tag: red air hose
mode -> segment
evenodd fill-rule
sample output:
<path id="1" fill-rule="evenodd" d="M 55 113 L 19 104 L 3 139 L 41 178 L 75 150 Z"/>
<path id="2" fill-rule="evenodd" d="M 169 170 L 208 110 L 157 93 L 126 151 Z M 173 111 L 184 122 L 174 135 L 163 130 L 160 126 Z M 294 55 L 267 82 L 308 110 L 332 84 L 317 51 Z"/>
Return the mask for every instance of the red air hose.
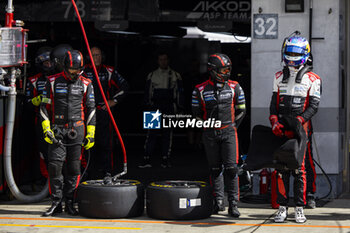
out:
<path id="1" fill-rule="evenodd" d="M 104 102 L 105 103 L 110 117 L 113 124 L 115 130 L 118 136 L 119 142 L 120 140 L 122 151 L 123 149 L 124 163 L 124 172 L 118 175 L 120 176 L 126 174 L 127 161 L 126 152 L 123 140 L 121 136 L 108 104 L 108 103 L 101 85 L 97 71 L 92 56 L 89 44 L 84 27 L 78 9 L 74 0 L 72 0 L 72 3 L 75 10 L 75 12 L 79 21 L 84 38 L 88 53 L 93 67 L 94 73 L 98 83 L 99 88 L 101 92 Z"/>

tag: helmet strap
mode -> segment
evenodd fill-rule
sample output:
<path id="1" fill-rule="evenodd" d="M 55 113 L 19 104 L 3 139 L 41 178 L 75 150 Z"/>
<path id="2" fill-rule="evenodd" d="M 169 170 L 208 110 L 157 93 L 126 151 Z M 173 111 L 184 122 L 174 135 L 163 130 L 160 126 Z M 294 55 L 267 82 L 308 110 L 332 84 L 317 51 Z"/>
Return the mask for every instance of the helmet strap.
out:
<path id="1" fill-rule="evenodd" d="M 68 71 L 64 70 L 65 75 L 68 77 L 71 82 L 74 82 L 78 79 L 76 77 L 80 76 L 78 74 L 74 75 L 70 74 Z"/>
<path id="2" fill-rule="evenodd" d="M 290 72 L 288 66 L 284 66 L 283 69 L 283 76 L 282 83 L 288 83 L 289 78 L 290 76 Z"/>
<path id="3" fill-rule="evenodd" d="M 295 82 L 297 83 L 301 83 L 301 80 L 305 73 L 312 71 L 313 67 L 306 64 L 305 63 L 304 67 L 299 70 L 296 77 Z M 283 71 L 283 76 L 282 83 L 288 83 L 289 78 L 290 76 L 290 72 L 288 67 L 286 66 L 284 66 Z"/>
<path id="4" fill-rule="evenodd" d="M 305 64 L 303 68 L 298 71 L 295 81 L 297 83 L 301 83 L 301 80 L 305 73 L 312 71 L 312 69 L 313 67 L 306 64 Z"/>

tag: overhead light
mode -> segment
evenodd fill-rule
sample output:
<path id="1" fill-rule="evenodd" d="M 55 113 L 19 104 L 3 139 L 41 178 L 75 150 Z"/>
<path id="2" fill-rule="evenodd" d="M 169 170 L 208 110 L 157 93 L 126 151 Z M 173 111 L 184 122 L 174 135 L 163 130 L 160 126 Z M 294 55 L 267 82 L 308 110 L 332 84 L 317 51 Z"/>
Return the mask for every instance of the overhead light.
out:
<path id="1" fill-rule="evenodd" d="M 150 37 L 156 38 L 169 39 L 173 39 L 178 38 L 174 36 L 162 35 L 151 35 Z"/>
<path id="2" fill-rule="evenodd" d="M 201 30 L 197 27 L 182 27 L 182 28 L 187 30 L 187 35 L 182 38 L 204 38 L 209 40 L 210 41 L 219 41 L 222 43 L 250 43 L 251 41 L 251 37 L 239 36 L 235 36 L 231 34 L 226 33 L 222 33 L 206 32 Z"/>
<path id="3" fill-rule="evenodd" d="M 121 31 L 107 31 L 110 33 L 120 34 L 131 35 L 136 35 L 141 34 L 136 32 Z"/>
<path id="4" fill-rule="evenodd" d="M 285 12 L 288 13 L 300 12 L 304 12 L 304 0 L 285 0 Z"/>

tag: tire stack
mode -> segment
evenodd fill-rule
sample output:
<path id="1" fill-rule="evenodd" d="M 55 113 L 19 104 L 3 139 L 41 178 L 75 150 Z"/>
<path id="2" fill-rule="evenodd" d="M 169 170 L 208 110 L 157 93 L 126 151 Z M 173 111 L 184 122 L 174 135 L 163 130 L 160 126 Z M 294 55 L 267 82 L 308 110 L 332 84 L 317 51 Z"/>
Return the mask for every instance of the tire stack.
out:
<path id="1" fill-rule="evenodd" d="M 212 189 L 206 182 L 198 181 L 170 181 L 165 181 L 153 182 L 148 185 L 146 192 L 146 205 L 147 215 L 152 218 L 158 219 L 175 220 L 193 220 L 207 218 L 212 214 L 213 208 L 213 200 Z M 139 181 L 133 180 L 127 180 L 119 179 L 116 183 L 109 185 L 104 184 L 102 180 L 91 180 L 83 182 L 79 185 L 77 193 L 78 210 L 81 215 L 90 218 L 103 218 L 107 219 L 137 217 L 142 215 L 144 210 L 144 187 Z"/>

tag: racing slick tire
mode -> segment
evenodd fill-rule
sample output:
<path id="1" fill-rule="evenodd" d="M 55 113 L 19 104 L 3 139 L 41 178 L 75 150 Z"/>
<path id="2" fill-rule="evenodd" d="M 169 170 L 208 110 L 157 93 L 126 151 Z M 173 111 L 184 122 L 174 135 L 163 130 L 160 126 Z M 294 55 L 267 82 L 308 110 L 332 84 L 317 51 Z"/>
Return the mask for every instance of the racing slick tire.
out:
<path id="1" fill-rule="evenodd" d="M 152 218 L 158 219 L 175 220 L 191 220 L 207 218 L 212 214 L 213 206 L 213 198 L 212 189 L 206 182 L 198 181 L 160 181 L 158 182 L 153 182 L 149 184 L 146 190 L 146 205 L 147 215 Z"/>
<path id="2" fill-rule="evenodd" d="M 89 180 L 81 183 L 78 188 L 77 193 L 77 198 L 79 214 L 86 217 L 97 218 L 119 218 L 136 217 L 142 215 L 144 210 L 144 186 L 139 181 L 133 180 L 119 179 L 114 184 L 108 185 L 103 184 L 103 180 Z"/>

